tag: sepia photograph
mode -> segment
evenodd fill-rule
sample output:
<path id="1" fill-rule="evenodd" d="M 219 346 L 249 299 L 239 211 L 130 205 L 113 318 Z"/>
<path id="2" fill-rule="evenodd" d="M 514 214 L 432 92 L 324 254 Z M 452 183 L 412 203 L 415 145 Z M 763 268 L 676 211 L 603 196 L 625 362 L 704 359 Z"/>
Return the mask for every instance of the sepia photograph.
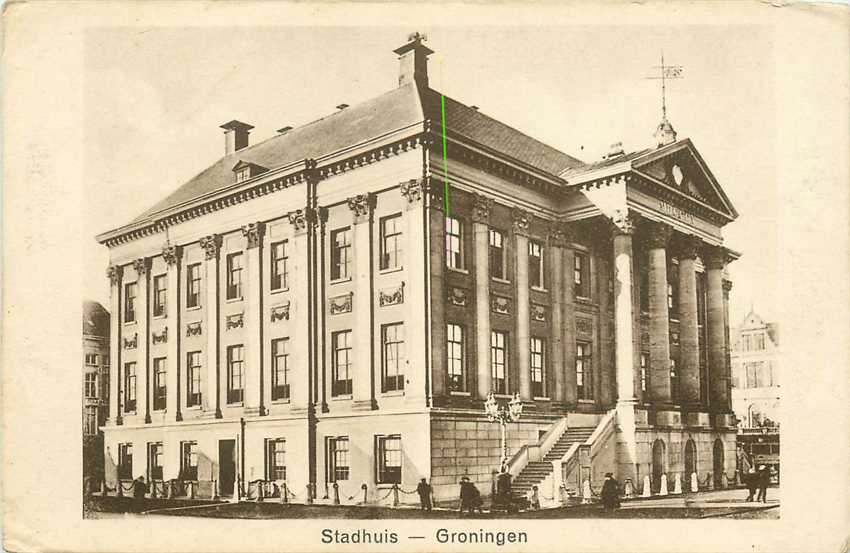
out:
<path id="1" fill-rule="evenodd" d="M 850 116 L 847 9 L 722 3 L 482 5 L 161 2 L 157 7 L 121 2 L 47 2 L 18 3 L 6 10 L 4 244 L 5 547 L 11 551 L 494 551 L 831 551 L 850 547 L 847 426 L 850 383 L 848 200 Z M 57 487 L 52 510 L 35 490 Z"/>

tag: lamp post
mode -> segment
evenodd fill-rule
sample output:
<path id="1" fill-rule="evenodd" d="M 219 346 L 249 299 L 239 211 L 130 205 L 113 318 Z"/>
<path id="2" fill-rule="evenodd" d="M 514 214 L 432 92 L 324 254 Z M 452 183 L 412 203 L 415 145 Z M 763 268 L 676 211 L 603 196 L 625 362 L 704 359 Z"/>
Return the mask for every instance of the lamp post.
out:
<path id="1" fill-rule="evenodd" d="M 500 469 L 506 469 L 508 459 L 507 454 L 506 427 L 507 423 L 515 421 L 519 419 L 522 413 L 523 406 L 519 394 L 515 394 L 512 400 L 505 406 L 499 406 L 492 391 L 484 404 L 485 413 L 490 422 L 499 422 L 501 431 L 501 436 L 502 456 L 500 465 Z"/>

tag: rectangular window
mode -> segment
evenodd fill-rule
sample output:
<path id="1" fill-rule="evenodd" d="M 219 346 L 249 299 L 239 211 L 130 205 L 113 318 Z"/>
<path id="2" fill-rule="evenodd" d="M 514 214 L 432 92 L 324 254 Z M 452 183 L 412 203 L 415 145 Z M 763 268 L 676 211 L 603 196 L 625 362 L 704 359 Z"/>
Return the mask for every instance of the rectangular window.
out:
<path id="1" fill-rule="evenodd" d="M 532 337 L 530 344 L 530 358 L 531 380 L 532 391 L 533 397 L 545 397 L 545 387 L 544 383 L 545 367 L 545 341 L 540 338 L 536 338 Z"/>
<path id="2" fill-rule="evenodd" d="M 757 387 L 757 368 L 756 363 L 745 363 L 746 381 L 746 388 L 753 388 Z"/>
<path id="3" fill-rule="evenodd" d="M 542 245 L 534 241 L 529 241 L 528 246 L 528 260 L 529 282 L 531 287 L 538 288 L 545 288 L 544 270 L 544 260 L 543 255 L 544 249 Z"/>
<path id="4" fill-rule="evenodd" d="M 125 285 L 124 310 L 124 322 L 136 322 L 136 314 L 135 310 L 137 291 L 137 283 L 129 283 Z"/>
<path id="5" fill-rule="evenodd" d="M 288 252 L 287 254 L 288 241 L 282 241 L 271 244 L 271 290 L 280 290 L 289 288 L 288 279 Z"/>
<path id="6" fill-rule="evenodd" d="M 465 355 L 464 332 L 463 327 L 457 324 L 447 323 L 447 366 L 450 391 L 454 391 L 461 392 L 466 391 L 465 370 Z"/>
<path id="7" fill-rule="evenodd" d="M 162 410 L 166 408 L 166 373 L 167 369 L 166 364 L 166 358 L 155 358 L 153 361 L 154 382 L 153 387 L 153 410 Z"/>
<path id="8" fill-rule="evenodd" d="M 589 298 L 590 292 L 588 258 L 584 253 L 575 252 L 574 257 L 574 278 L 575 296 L 582 298 Z"/>
<path id="9" fill-rule="evenodd" d="M 377 476 L 377 484 L 400 484 L 401 480 L 402 460 L 401 437 L 397 435 L 392 436 L 376 436 L 376 442 Z"/>
<path id="10" fill-rule="evenodd" d="M 242 299 L 242 252 L 227 255 L 227 299 Z"/>
<path id="11" fill-rule="evenodd" d="M 244 167 L 244 168 L 237 170 L 235 174 L 235 182 L 240 183 L 249 180 L 251 177 L 250 171 L 250 167 Z"/>
<path id="12" fill-rule="evenodd" d="M 380 222 L 380 245 L 381 249 L 380 256 L 380 269 L 387 269 L 400 267 L 402 263 L 402 239 L 401 214 L 394 215 L 382 218 Z"/>
<path id="13" fill-rule="evenodd" d="M 118 445 L 118 478 L 124 480 L 132 479 L 133 459 L 133 447 L 132 443 L 124 443 Z"/>
<path id="14" fill-rule="evenodd" d="M 647 391 L 648 381 L 649 353 L 640 353 L 640 383 L 641 391 L 645 393 Z"/>
<path id="15" fill-rule="evenodd" d="M 266 440 L 266 447 L 267 451 L 266 476 L 266 480 L 286 480 L 285 445 L 285 439 L 280 438 Z"/>
<path id="16" fill-rule="evenodd" d="M 491 331 L 491 371 L 493 392 L 500 394 L 508 394 L 507 379 L 507 344 L 506 333 L 499 331 Z"/>
<path id="17" fill-rule="evenodd" d="M 760 333 L 755 335 L 756 340 L 755 349 L 758 350 L 764 350 L 765 348 L 765 337 L 763 333 Z"/>
<path id="18" fill-rule="evenodd" d="M 100 378 L 100 397 L 101 401 L 108 403 L 110 399 L 110 392 L 109 388 L 110 384 L 109 372 L 104 372 Z"/>
<path id="19" fill-rule="evenodd" d="M 136 411 L 136 362 L 130 362 L 124 364 L 124 412 L 131 413 Z"/>
<path id="20" fill-rule="evenodd" d="M 489 229 L 488 233 L 489 243 L 489 261 L 490 277 L 504 280 L 506 279 L 505 262 L 505 258 L 504 235 L 500 231 L 493 229 Z"/>
<path id="21" fill-rule="evenodd" d="M 166 275 L 159 275 L 153 278 L 153 286 L 154 290 L 153 299 L 153 317 L 159 317 L 166 315 L 167 305 L 167 286 Z"/>
<path id="22" fill-rule="evenodd" d="M 201 352 L 197 351 L 187 353 L 187 384 L 186 388 L 187 392 L 187 407 L 200 406 L 202 394 L 201 389 L 201 374 L 202 370 L 201 359 Z"/>
<path id="23" fill-rule="evenodd" d="M 332 334 L 332 350 L 333 354 L 332 373 L 332 396 L 337 396 L 350 395 L 352 392 L 352 353 L 351 330 L 336 332 Z"/>
<path id="24" fill-rule="evenodd" d="M 235 345 L 227 347 L 227 381 L 228 385 L 227 396 L 227 404 L 238 403 L 243 402 L 243 345 Z"/>
<path id="25" fill-rule="evenodd" d="M 350 228 L 345 228 L 331 232 L 331 280 L 338 280 L 350 277 L 351 253 L 351 235 Z"/>
<path id="26" fill-rule="evenodd" d="M 97 373 L 86 373 L 85 376 L 84 389 L 86 399 L 96 399 L 98 395 L 97 380 Z"/>
<path id="27" fill-rule="evenodd" d="M 577 395 L 578 399 L 589 400 L 593 399 L 592 378 L 592 352 L 590 343 L 582 342 L 576 342 L 576 373 Z"/>
<path id="28" fill-rule="evenodd" d="M 280 338 L 272 341 L 272 400 L 290 399 L 290 389 L 288 377 L 289 338 Z"/>
<path id="29" fill-rule="evenodd" d="M 201 263 L 195 263 L 197 264 L 192 264 L 187 267 L 187 288 L 186 307 L 189 308 L 200 306 L 201 280 Z"/>
<path id="30" fill-rule="evenodd" d="M 674 358 L 670 358 L 670 376 L 671 398 L 674 402 L 678 399 L 679 389 L 679 377 L 677 367 L 677 360 Z"/>
<path id="31" fill-rule="evenodd" d="M 84 425 L 84 433 L 87 435 L 92 435 L 97 434 L 98 431 L 97 406 L 85 406 Z"/>
<path id="32" fill-rule="evenodd" d="M 180 479 L 193 481 L 197 480 L 198 472 L 198 461 L 197 456 L 198 454 L 197 441 L 187 441 L 185 442 L 181 442 L 181 454 Z"/>
<path id="33" fill-rule="evenodd" d="M 382 325 L 383 365 L 383 392 L 404 390 L 404 366 L 406 359 L 404 328 L 402 323 Z"/>
<path id="34" fill-rule="evenodd" d="M 349 449 L 349 437 L 336 437 L 328 438 L 328 458 L 329 462 L 328 473 L 329 482 L 348 481 L 350 474 Z"/>
<path id="35" fill-rule="evenodd" d="M 86 365 L 95 366 L 97 365 L 98 358 L 98 354 L 85 354 L 85 363 Z"/>
<path id="36" fill-rule="evenodd" d="M 163 480 L 163 466 L 162 462 L 163 450 L 163 444 L 160 442 L 148 443 L 148 462 L 149 480 Z"/>
<path id="37" fill-rule="evenodd" d="M 455 269 L 464 269 L 463 240 L 463 227 L 462 223 L 459 219 L 451 217 L 446 217 L 445 221 L 446 225 L 446 263 L 447 267 Z"/>

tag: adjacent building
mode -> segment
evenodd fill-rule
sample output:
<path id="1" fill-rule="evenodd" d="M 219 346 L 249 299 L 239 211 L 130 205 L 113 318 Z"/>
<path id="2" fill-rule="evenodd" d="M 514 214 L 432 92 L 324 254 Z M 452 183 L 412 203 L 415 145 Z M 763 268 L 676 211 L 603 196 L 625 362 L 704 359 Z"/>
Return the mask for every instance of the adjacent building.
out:
<path id="1" fill-rule="evenodd" d="M 754 428 L 779 426 L 779 418 L 780 385 L 777 371 L 779 353 L 778 329 L 776 324 L 766 322 L 752 308 L 742 322 L 733 330 L 731 358 L 733 380 L 732 389 L 733 408 L 743 428 Z"/>
<path id="2" fill-rule="evenodd" d="M 730 386 L 727 264 L 739 256 L 723 245 L 722 228 L 738 215 L 690 139 L 680 139 L 664 116 L 650 148 L 628 153 L 615 146 L 603 161 L 582 162 L 429 87 L 427 60 L 432 51 L 415 35 L 394 51 L 401 63 L 396 86 L 382 95 L 297 128 L 283 127 L 275 137 L 251 146 L 249 123 L 224 123 L 225 156 L 133 221 L 97 237 L 111 252 L 111 397 L 109 419 L 104 428 L 108 482 L 144 475 L 151 479 L 190 482 L 196 494 L 230 496 L 245 491 L 254 480 L 283 481 L 300 497 L 320 496 L 335 482 L 347 496 L 362 488 L 383 495 L 394 484 L 411 491 L 422 476 L 430 479 L 438 497 L 457 497 L 457 479 L 467 474 L 486 494 L 502 453 L 499 426 L 487 420 L 482 405 L 491 392 L 503 404 L 517 393 L 524 406 L 521 418 L 508 426 L 509 467 L 520 487 L 544 481 L 573 488 L 584 478 L 596 483 L 610 470 L 640 486 L 646 476 L 656 490 L 663 478 L 688 482 L 692 472 L 719 485 L 735 471 L 735 428 Z"/>
<path id="3" fill-rule="evenodd" d="M 93 301 L 83 301 L 82 326 L 83 374 L 82 409 L 83 447 L 83 472 L 84 482 L 88 481 L 96 488 L 103 479 L 104 459 L 103 455 L 104 445 L 101 428 L 105 423 L 108 415 L 110 359 L 110 314 L 100 303 Z"/>

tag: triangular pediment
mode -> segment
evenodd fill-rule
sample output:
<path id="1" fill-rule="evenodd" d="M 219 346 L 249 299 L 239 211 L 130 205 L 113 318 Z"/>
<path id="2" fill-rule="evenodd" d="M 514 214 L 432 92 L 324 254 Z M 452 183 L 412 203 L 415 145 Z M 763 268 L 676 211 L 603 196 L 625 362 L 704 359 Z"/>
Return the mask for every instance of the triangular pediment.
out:
<path id="1" fill-rule="evenodd" d="M 737 213 L 733 206 L 706 164 L 690 140 L 686 139 L 646 154 L 632 161 L 632 170 L 684 195 L 708 206 L 732 219 L 737 218 Z"/>

